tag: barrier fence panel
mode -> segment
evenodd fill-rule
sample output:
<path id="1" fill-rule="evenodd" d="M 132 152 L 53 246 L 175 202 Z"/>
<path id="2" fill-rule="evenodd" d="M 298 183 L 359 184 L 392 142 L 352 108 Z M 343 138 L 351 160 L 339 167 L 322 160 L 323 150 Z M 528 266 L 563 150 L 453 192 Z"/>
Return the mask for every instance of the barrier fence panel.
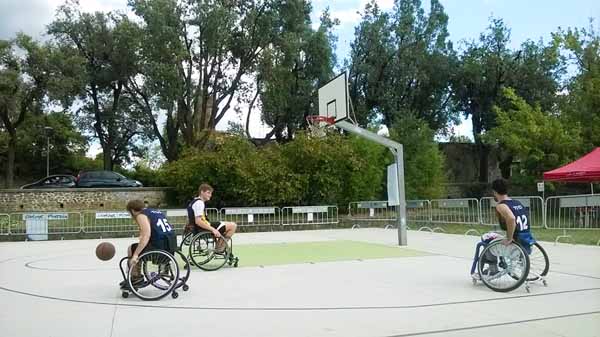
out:
<path id="1" fill-rule="evenodd" d="M 83 212 L 83 233 L 139 233 L 139 227 L 133 220 L 131 216 L 128 212 L 101 212 Z"/>
<path id="2" fill-rule="evenodd" d="M 388 222 L 391 226 L 396 218 L 395 206 L 389 206 L 387 201 L 360 201 L 358 202 L 350 202 L 348 208 L 348 219 L 353 222 L 353 227 L 360 227 L 361 222 L 367 223 L 372 222 Z"/>
<path id="3" fill-rule="evenodd" d="M 548 197 L 546 200 L 546 227 L 554 229 L 600 229 L 600 195 L 576 195 L 572 196 L 564 196 Z"/>
<path id="4" fill-rule="evenodd" d="M 545 209 L 544 200 L 538 196 L 511 196 L 511 198 L 520 202 L 529 210 L 529 219 L 531 227 L 536 228 L 540 228 L 545 227 Z M 480 200 L 481 223 L 485 225 L 499 225 L 499 221 L 495 212 L 495 208 L 497 204 L 492 197 L 485 197 Z"/>
<path id="5" fill-rule="evenodd" d="M 432 223 L 437 224 L 470 224 L 474 225 L 480 223 L 479 204 L 478 199 L 466 198 L 464 199 L 443 199 L 431 200 L 431 211 Z"/>
<path id="6" fill-rule="evenodd" d="M 188 216 L 187 209 L 168 209 L 166 210 L 160 210 L 164 213 L 172 227 L 175 228 L 177 234 L 182 234 L 185 227 L 188 223 Z M 220 211 L 216 208 L 206 208 L 205 211 L 207 218 L 211 221 L 220 221 Z"/>
<path id="7" fill-rule="evenodd" d="M 278 207 L 244 207 L 242 208 L 222 208 L 220 214 L 220 221 L 235 222 L 240 227 L 252 227 L 267 228 L 272 231 L 274 227 L 280 225 L 280 212 Z"/>
<path id="8" fill-rule="evenodd" d="M 0 214 L 0 235 L 9 235 L 10 233 L 10 218 L 9 214 Z"/>
<path id="9" fill-rule="evenodd" d="M 48 240 L 48 235 L 57 234 L 71 234 L 80 233 L 82 229 L 81 213 L 77 212 L 28 212 L 26 213 L 14 213 L 10 214 L 9 223 L 9 233 L 12 235 L 26 235 L 29 240 Z"/>
<path id="10" fill-rule="evenodd" d="M 290 226 L 323 225 L 334 224 L 339 224 L 338 210 L 338 206 L 300 206 L 298 207 L 283 207 L 281 210 L 281 223 L 283 227 Z"/>
<path id="11" fill-rule="evenodd" d="M 413 225 L 422 227 L 427 225 L 431 223 L 432 219 L 431 206 L 431 202 L 428 200 L 408 200 L 406 205 L 408 226 Z"/>

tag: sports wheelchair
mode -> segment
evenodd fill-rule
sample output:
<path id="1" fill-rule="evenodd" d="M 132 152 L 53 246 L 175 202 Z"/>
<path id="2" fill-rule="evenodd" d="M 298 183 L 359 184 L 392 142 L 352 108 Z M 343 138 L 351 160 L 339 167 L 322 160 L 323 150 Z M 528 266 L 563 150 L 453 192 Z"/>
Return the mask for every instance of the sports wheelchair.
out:
<path id="1" fill-rule="evenodd" d="M 179 249 L 181 251 L 187 251 L 189 259 L 194 265 L 203 270 L 208 271 L 214 271 L 220 269 L 226 264 L 234 267 L 238 267 L 239 258 L 233 255 L 233 243 L 231 238 L 224 238 L 225 242 L 224 250 L 218 253 L 216 249 L 218 240 L 210 231 L 187 229 L 183 232 L 183 237 Z"/>
<path id="2" fill-rule="evenodd" d="M 174 299 L 178 297 L 178 293 L 176 290 L 180 288 L 187 292 L 190 288 L 187 284 L 190 274 L 189 262 L 185 255 L 178 251 L 172 254 L 164 250 L 153 250 L 155 249 L 144 252 L 140 255 L 136 265 L 128 268 L 127 263 L 128 257 L 125 257 L 120 260 L 119 265 L 122 275 L 127 285 L 126 289 L 122 288 L 122 297 L 127 298 L 131 292 L 142 300 L 159 300 L 170 294 Z M 133 279 L 132 268 L 139 268 L 141 278 Z M 183 271 L 181 271 L 178 263 L 177 258 L 180 258 L 183 262 Z"/>
<path id="3" fill-rule="evenodd" d="M 530 292 L 529 282 L 541 281 L 544 286 L 548 286 L 545 277 L 549 270 L 549 261 L 547 253 L 541 245 L 535 241 L 529 242 L 529 246 L 525 247 L 519 243 L 514 241 L 509 245 L 503 245 L 501 237 L 497 236 L 496 238 L 486 240 L 482 236 L 482 240 L 477 246 L 473 263 L 471 270 L 473 276 L 473 284 L 476 284 L 478 280 L 482 281 L 488 288 L 498 292 L 508 292 L 516 289 L 525 283 L 526 292 Z M 479 253 L 481 247 L 484 247 L 483 252 Z M 477 268 L 477 274 L 474 273 Z"/>

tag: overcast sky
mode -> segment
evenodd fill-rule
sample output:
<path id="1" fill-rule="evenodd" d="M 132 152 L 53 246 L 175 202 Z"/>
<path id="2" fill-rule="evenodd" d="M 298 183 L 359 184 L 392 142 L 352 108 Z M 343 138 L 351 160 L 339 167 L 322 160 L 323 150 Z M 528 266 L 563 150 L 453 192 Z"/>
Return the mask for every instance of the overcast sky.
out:
<path id="1" fill-rule="evenodd" d="M 589 18 L 595 19 L 595 25 L 598 30 L 600 19 L 600 1 L 594 0 L 440 0 L 449 16 L 449 31 L 451 40 L 458 46 L 457 42 L 467 39 L 475 39 L 487 28 L 490 16 L 502 18 L 511 30 L 511 45 L 514 49 L 527 39 L 549 41 L 551 32 L 555 32 L 558 27 L 587 27 Z M 21 31 L 38 38 L 43 38 L 46 25 L 51 22 L 57 7 L 65 1 L 59 0 L 0 0 L 0 39 L 8 39 L 14 37 L 17 32 Z M 361 18 L 356 11 L 361 11 L 369 0 L 312 0 L 313 10 L 312 18 L 314 25 L 318 24 L 318 18 L 324 7 L 329 6 L 333 17 L 340 18 L 341 24 L 336 30 L 338 37 L 337 52 L 339 64 L 343 63 L 349 52 L 354 33 L 354 28 Z M 127 10 L 127 0 L 80 0 L 82 7 L 85 11 L 94 11 Z M 456 128 L 457 133 L 471 136 L 472 128 L 469 120 Z M 259 136 L 269 131 L 264 127 L 260 126 L 257 119 L 252 122 L 253 135 Z M 383 10 L 390 10 L 393 6 L 393 0 L 377 0 Z M 227 121 L 222 121 L 218 127 L 224 130 L 227 126 Z M 423 0 L 424 5 L 427 9 L 429 1 Z M 231 119 L 239 118 L 232 114 Z"/>

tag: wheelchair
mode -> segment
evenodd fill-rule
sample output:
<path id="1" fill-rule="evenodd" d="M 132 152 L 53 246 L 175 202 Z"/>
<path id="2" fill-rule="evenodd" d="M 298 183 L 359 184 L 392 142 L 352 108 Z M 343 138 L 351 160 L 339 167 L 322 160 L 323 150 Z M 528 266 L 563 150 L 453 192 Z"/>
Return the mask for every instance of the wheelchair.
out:
<path id="1" fill-rule="evenodd" d="M 533 241 L 525 248 L 519 243 L 513 241 L 510 245 L 504 245 L 501 238 L 488 242 L 483 241 L 478 244 L 472 269 L 472 274 L 476 266 L 479 279 L 489 288 L 498 292 L 508 292 L 516 289 L 525 283 L 526 292 L 530 292 L 529 282 L 541 281 L 544 286 L 548 286 L 545 277 L 549 270 L 549 260 L 547 254 L 541 245 L 537 242 Z M 477 283 L 478 279 L 473 278 L 473 284 Z M 482 246 L 485 247 L 479 255 L 479 251 Z"/>
<path id="2" fill-rule="evenodd" d="M 211 232 L 201 230 L 197 231 L 189 230 L 184 232 L 182 241 L 179 248 L 180 251 L 187 251 L 189 260 L 197 267 L 205 271 L 214 271 L 221 268 L 226 264 L 238 268 L 239 258 L 233 255 L 233 243 L 231 238 L 225 238 L 225 249 L 221 252 L 216 251 L 218 240 Z"/>
<path id="3" fill-rule="evenodd" d="M 178 251 L 172 254 L 164 250 L 150 250 L 141 254 L 136 265 L 129 269 L 127 263 L 128 257 L 125 257 L 120 260 L 119 265 L 123 278 L 128 286 L 128 289 L 122 289 L 122 298 L 128 298 L 131 293 L 143 300 L 159 300 L 170 294 L 174 300 L 179 296 L 177 289 L 181 288 L 184 291 L 188 291 L 189 287 L 187 284 L 190 274 L 189 262 L 185 255 Z M 131 268 L 139 268 L 141 276 L 141 278 L 133 280 L 132 275 Z M 177 259 L 180 258 L 183 262 L 183 272 L 180 268 Z"/>

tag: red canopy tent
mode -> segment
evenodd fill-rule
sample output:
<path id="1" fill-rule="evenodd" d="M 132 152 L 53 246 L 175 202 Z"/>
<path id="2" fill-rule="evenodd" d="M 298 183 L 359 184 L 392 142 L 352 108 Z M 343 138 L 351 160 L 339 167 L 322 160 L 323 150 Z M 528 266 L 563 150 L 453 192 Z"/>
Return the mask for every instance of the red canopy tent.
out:
<path id="1" fill-rule="evenodd" d="M 543 176 L 544 180 L 553 181 L 591 183 L 600 181 L 600 146 L 589 153 L 577 160 L 561 167 L 544 173 Z"/>

